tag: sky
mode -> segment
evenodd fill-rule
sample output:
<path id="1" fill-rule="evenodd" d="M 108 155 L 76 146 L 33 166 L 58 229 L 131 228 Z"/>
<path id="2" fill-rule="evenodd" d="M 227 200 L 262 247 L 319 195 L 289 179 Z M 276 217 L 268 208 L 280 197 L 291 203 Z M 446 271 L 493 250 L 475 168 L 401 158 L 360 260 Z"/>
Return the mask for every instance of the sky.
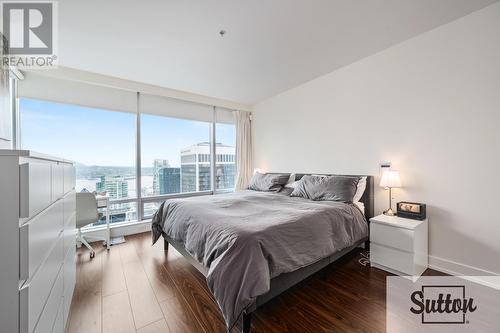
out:
<path id="1" fill-rule="evenodd" d="M 114 166 L 135 166 L 135 121 L 136 115 L 132 113 L 118 112 L 22 98 L 19 105 L 21 121 L 22 134 L 21 143 L 23 148 L 72 160 L 87 165 Z M 180 150 L 200 142 L 208 142 L 210 138 L 210 123 L 143 114 L 141 118 L 141 155 L 143 167 L 152 167 L 154 159 L 167 159 L 172 167 L 180 167 Z M 230 124 L 217 124 L 216 131 L 217 143 L 235 146 L 235 126 Z"/>

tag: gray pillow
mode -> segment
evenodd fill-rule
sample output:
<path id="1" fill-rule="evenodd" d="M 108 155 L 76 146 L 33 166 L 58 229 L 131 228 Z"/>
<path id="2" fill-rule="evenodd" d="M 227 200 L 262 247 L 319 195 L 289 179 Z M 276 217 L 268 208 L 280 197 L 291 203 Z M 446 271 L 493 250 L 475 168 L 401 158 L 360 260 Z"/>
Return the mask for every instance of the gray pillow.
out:
<path id="1" fill-rule="evenodd" d="M 290 196 L 294 189 L 292 188 L 287 187 L 283 187 L 279 193 L 280 194 L 288 196 Z"/>
<path id="2" fill-rule="evenodd" d="M 247 188 L 251 190 L 260 191 L 273 191 L 277 192 L 281 190 L 283 186 L 287 183 L 290 176 L 290 174 L 264 174 L 257 172 L 253 176 Z"/>
<path id="3" fill-rule="evenodd" d="M 317 201 L 332 201 L 351 202 L 356 192 L 359 179 L 358 177 L 332 176 L 313 176 L 305 175 L 299 182 L 290 196 L 302 197 Z"/>

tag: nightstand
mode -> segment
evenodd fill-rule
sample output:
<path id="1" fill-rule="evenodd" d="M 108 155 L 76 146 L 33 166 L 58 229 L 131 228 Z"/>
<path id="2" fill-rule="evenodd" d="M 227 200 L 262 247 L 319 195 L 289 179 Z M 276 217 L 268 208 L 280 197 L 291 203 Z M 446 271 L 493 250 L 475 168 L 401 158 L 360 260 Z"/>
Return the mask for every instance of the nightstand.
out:
<path id="1" fill-rule="evenodd" d="M 370 219 L 370 258 L 371 266 L 387 271 L 394 274 L 405 276 L 412 276 L 415 281 L 426 269 L 428 265 L 428 219 L 421 221 L 392 216 L 380 215 Z"/>

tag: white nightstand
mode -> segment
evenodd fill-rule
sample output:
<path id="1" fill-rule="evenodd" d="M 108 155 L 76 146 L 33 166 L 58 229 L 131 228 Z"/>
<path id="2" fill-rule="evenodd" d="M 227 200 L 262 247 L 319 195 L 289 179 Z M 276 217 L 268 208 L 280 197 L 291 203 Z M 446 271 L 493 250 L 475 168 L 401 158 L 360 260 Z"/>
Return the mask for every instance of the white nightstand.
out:
<path id="1" fill-rule="evenodd" d="M 402 218 L 395 216 L 380 215 L 370 219 L 370 258 L 371 266 L 399 275 L 406 276 L 412 276 L 414 280 L 420 276 L 426 269 L 428 265 L 428 219 L 421 221 Z"/>

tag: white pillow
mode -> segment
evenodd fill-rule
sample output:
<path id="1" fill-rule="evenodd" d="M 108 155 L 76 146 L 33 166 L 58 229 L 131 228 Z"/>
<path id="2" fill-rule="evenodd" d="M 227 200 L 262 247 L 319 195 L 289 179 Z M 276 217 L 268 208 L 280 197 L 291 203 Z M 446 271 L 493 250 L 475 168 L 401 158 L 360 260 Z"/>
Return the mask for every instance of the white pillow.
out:
<path id="1" fill-rule="evenodd" d="M 293 189 L 297 186 L 298 180 L 296 180 L 296 175 L 293 173 L 292 173 L 287 183 L 284 187 L 288 188 L 292 188 Z"/>
<path id="2" fill-rule="evenodd" d="M 296 179 L 295 173 L 291 173 L 289 178 L 286 184 L 285 183 L 285 187 L 289 187 L 290 186 L 286 186 L 295 182 L 295 177 Z"/>
<path id="3" fill-rule="evenodd" d="M 354 203 L 359 202 L 364 193 L 366 188 L 367 178 L 368 177 L 361 177 L 358 182 L 356 192 L 353 198 L 353 201 Z"/>
<path id="4" fill-rule="evenodd" d="M 354 202 L 355 205 L 361 210 L 364 215 L 365 213 L 365 207 L 364 203 L 360 202 Z"/>

